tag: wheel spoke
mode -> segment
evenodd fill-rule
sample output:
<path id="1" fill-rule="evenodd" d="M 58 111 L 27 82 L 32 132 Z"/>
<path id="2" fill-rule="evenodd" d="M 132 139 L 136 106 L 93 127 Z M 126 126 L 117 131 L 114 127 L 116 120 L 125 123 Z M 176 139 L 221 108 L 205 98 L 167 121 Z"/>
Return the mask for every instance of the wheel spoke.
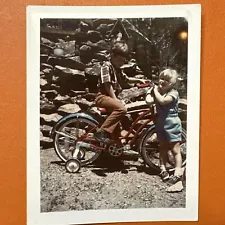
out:
<path id="1" fill-rule="evenodd" d="M 157 136 L 156 133 L 155 128 L 150 129 L 148 132 L 145 136 L 141 142 L 140 147 L 140 151 L 143 158 L 147 165 L 154 169 L 159 171 L 159 144 L 157 140 Z M 186 164 L 186 132 L 183 128 L 182 133 L 182 142 L 180 143 L 181 149 L 181 153 L 183 162 L 183 166 L 187 165 Z M 169 156 L 168 154 L 168 162 L 171 167 L 174 168 L 175 162 L 172 154 L 171 152 Z"/>
<path id="2" fill-rule="evenodd" d="M 58 156 L 65 162 L 73 157 L 72 155 L 76 148 L 76 140 L 87 133 L 85 132 L 87 132 L 91 130 L 91 135 L 95 130 L 96 124 L 89 120 L 84 118 L 70 118 L 70 119 L 66 121 L 60 126 L 55 135 L 54 142 L 55 150 Z M 79 149 L 84 153 L 84 157 L 80 157 L 80 159 L 82 166 L 87 165 L 91 163 L 96 160 L 101 153 L 101 150 L 91 148 L 91 149 L 83 147 Z M 91 140 L 85 140 L 85 142 L 90 143 Z M 94 144 L 98 144 L 98 141 L 97 143 Z"/>

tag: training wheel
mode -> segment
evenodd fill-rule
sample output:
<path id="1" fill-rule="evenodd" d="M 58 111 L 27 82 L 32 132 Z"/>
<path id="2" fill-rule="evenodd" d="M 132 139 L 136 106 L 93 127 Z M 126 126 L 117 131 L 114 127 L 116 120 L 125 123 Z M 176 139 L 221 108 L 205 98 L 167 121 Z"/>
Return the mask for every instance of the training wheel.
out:
<path id="1" fill-rule="evenodd" d="M 66 166 L 66 170 L 70 173 L 77 173 L 80 169 L 81 168 L 81 164 L 79 160 L 75 159 L 69 159 L 66 163 L 65 168 Z"/>

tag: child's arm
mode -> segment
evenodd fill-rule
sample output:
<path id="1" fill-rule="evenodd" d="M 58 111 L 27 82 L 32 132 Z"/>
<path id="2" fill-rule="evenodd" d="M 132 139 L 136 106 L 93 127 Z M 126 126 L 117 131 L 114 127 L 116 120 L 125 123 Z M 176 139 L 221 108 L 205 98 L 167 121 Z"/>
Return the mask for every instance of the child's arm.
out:
<path id="1" fill-rule="evenodd" d="M 172 96 L 170 95 L 165 96 L 165 97 L 159 93 L 158 88 L 159 87 L 155 86 L 154 91 L 156 101 L 161 105 L 165 105 L 170 103 L 174 100 Z"/>
<path id="2" fill-rule="evenodd" d="M 148 90 L 147 93 L 145 100 L 148 105 L 152 105 L 154 102 L 154 97 L 152 95 L 152 88 Z"/>
<path id="3" fill-rule="evenodd" d="M 115 94 L 112 86 L 111 83 L 107 82 L 103 84 L 105 85 L 104 86 L 107 93 L 111 98 L 116 99 L 117 99 L 116 95 Z"/>

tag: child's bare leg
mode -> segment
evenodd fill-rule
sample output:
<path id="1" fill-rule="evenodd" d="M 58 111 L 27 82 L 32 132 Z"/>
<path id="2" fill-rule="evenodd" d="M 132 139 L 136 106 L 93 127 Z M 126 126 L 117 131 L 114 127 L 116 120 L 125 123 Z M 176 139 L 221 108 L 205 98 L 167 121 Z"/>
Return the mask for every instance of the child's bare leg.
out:
<path id="1" fill-rule="evenodd" d="M 171 143 L 171 149 L 174 156 L 175 162 L 175 168 L 174 175 L 179 177 L 183 175 L 182 164 L 182 158 L 180 148 L 180 143 L 178 142 L 173 142 L 175 143 Z"/>
<path id="2" fill-rule="evenodd" d="M 164 141 L 160 141 L 159 145 L 160 144 L 159 152 L 160 154 L 159 161 L 160 159 L 160 169 L 162 170 L 166 170 L 166 164 L 168 160 L 168 148 L 169 150 L 168 146 L 169 147 L 168 143 Z"/>
<path id="3" fill-rule="evenodd" d="M 171 149 L 174 156 L 175 162 L 175 169 L 174 174 L 169 181 L 170 184 L 172 184 L 172 186 L 168 187 L 166 191 L 169 192 L 178 192 L 183 190 L 183 184 L 181 178 L 183 174 L 182 163 L 182 159 L 180 149 L 180 143 L 178 142 L 173 142 L 175 143 L 171 143 Z"/>
<path id="4" fill-rule="evenodd" d="M 160 141 L 160 150 L 159 148 L 160 156 L 159 158 L 160 162 L 160 169 L 161 171 L 159 175 L 163 181 L 165 181 L 169 179 L 169 174 L 166 170 L 166 163 L 168 160 L 168 148 L 169 146 L 167 142 L 164 142 Z"/>

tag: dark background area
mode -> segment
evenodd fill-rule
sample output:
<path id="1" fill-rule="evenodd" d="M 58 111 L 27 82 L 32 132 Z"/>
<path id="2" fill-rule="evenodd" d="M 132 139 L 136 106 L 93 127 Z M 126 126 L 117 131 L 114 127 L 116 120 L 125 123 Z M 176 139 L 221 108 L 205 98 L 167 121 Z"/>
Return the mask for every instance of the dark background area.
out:
<path id="1" fill-rule="evenodd" d="M 127 41 L 131 53 L 130 56 L 135 62 L 147 78 L 157 81 L 159 72 L 168 67 L 175 68 L 178 72 L 182 81 L 179 87 L 182 97 L 186 97 L 187 81 L 187 59 L 188 37 L 188 23 L 186 19 L 181 17 L 177 18 L 137 18 L 127 19 L 123 18 L 113 19 L 41 19 L 41 36 L 55 42 L 58 42 L 59 38 L 65 41 L 75 41 L 74 52 L 69 52 L 80 56 L 80 47 L 88 43 L 95 44 L 107 55 L 113 40 L 115 40 L 118 33 L 122 33 L 122 39 Z"/>

